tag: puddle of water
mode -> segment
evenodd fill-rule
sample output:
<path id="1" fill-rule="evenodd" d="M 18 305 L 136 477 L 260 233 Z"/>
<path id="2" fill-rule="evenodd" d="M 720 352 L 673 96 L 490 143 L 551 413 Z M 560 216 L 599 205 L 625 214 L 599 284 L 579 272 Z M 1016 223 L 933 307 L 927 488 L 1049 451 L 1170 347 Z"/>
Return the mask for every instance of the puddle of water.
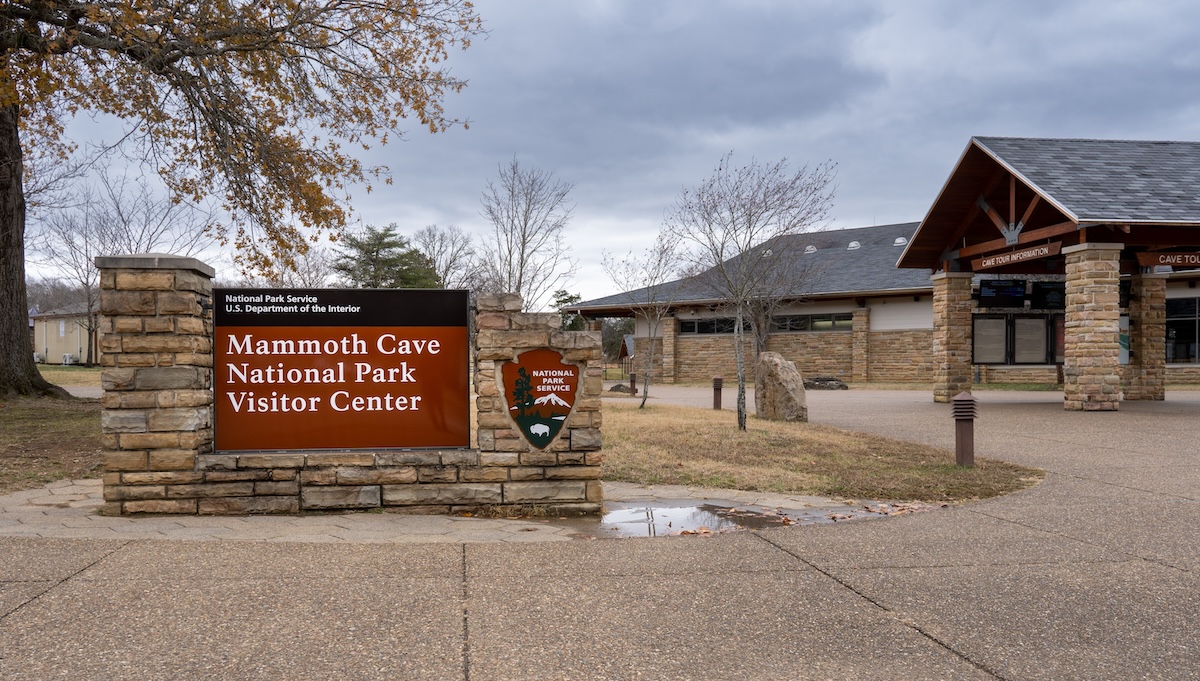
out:
<path id="1" fill-rule="evenodd" d="M 703 535 L 748 530 L 838 522 L 867 518 L 878 518 L 894 514 L 882 511 L 880 505 L 866 505 L 841 507 L 785 510 L 751 506 L 729 506 L 710 503 L 690 506 L 664 504 L 653 505 L 643 502 L 606 502 L 606 512 L 597 522 L 578 519 L 570 523 L 581 536 L 605 538 L 670 536 L 685 534 Z"/>

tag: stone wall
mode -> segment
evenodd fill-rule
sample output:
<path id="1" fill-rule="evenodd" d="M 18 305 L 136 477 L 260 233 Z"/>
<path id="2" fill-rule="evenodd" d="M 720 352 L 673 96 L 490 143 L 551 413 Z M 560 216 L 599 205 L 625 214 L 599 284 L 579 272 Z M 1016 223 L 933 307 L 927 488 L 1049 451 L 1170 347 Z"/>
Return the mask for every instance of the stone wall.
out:
<path id="1" fill-rule="evenodd" d="M 127 256 L 96 259 L 101 272 L 102 345 L 105 349 L 103 375 L 104 513 L 112 515 L 293 513 L 340 509 L 381 509 L 409 513 L 451 512 L 492 507 L 545 506 L 557 512 L 591 513 L 600 511 L 602 349 L 599 331 L 563 332 L 558 313 L 521 314 L 519 297 L 481 297 L 477 319 L 476 373 L 479 449 L 347 451 L 214 452 L 212 375 L 211 268 L 193 259 L 164 256 Z M 519 437 L 500 396 L 497 367 L 523 350 L 544 347 L 555 349 L 581 369 L 576 405 L 557 438 L 540 451 Z"/>
<path id="2" fill-rule="evenodd" d="M 852 363 L 852 333 L 848 331 L 828 331 L 830 332 L 775 333 L 768 339 L 768 349 L 795 363 L 802 376 L 831 376 L 851 381 Z M 676 336 L 675 356 L 679 358 L 675 368 L 676 383 L 707 383 L 715 376 L 723 376 L 728 386 L 736 375 L 733 349 L 733 336 L 729 334 L 681 334 Z M 748 381 L 753 379 L 753 340 L 748 334 L 745 343 Z"/>
<path id="3" fill-rule="evenodd" d="M 871 382 L 907 382 L 930 383 L 934 373 L 934 362 L 931 352 L 933 331 L 925 329 L 910 330 L 878 331 L 869 333 L 869 360 L 868 377 Z"/>

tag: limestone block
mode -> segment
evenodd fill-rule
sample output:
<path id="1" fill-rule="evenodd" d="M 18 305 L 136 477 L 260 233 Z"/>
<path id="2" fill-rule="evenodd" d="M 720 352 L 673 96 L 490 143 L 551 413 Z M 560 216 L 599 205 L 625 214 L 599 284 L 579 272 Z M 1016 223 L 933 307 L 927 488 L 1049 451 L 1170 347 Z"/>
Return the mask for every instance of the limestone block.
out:
<path id="1" fill-rule="evenodd" d="M 193 407 L 189 408 L 181 408 L 159 409 L 150 411 L 148 416 L 149 430 L 153 432 L 166 431 L 194 431 L 211 426 L 210 411 L 207 407 Z"/>
<path id="2" fill-rule="evenodd" d="M 587 488 L 586 497 L 588 502 L 601 502 L 603 499 L 602 488 L 602 484 L 597 481 L 587 482 Z"/>
<path id="3" fill-rule="evenodd" d="M 207 454 L 197 457 L 197 469 L 202 471 L 221 470 L 236 470 L 238 457 L 234 455 L 224 454 Z"/>
<path id="4" fill-rule="evenodd" d="M 135 379 L 139 370 L 130 368 L 105 368 L 101 373 L 101 381 L 102 387 L 105 391 L 124 390 L 129 390 L 134 389 Z"/>
<path id="5" fill-rule="evenodd" d="M 319 454 L 310 454 L 306 455 L 306 465 L 310 467 L 327 466 L 371 466 L 375 465 L 375 456 L 371 454 L 343 453 L 321 453 Z"/>
<path id="6" fill-rule="evenodd" d="M 128 485 L 147 485 L 190 484 L 202 482 L 205 478 L 203 472 L 193 471 L 173 471 L 171 472 L 130 472 L 121 474 L 121 483 Z M 165 495 L 159 495 L 160 498 Z"/>
<path id="7" fill-rule="evenodd" d="M 166 488 L 168 498 L 197 498 L 243 496 L 252 496 L 254 489 L 254 482 L 231 482 L 229 483 L 210 483 L 179 485 L 171 485 Z"/>
<path id="8" fill-rule="evenodd" d="M 388 485 L 383 487 L 383 504 L 388 506 L 397 505 L 449 504 L 493 504 L 502 503 L 502 485 L 494 483 L 460 483 L 452 484 Z"/>
<path id="9" fill-rule="evenodd" d="M 517 466 L 519 463 L 519 454 L 516 452 L 486 452 L 480 451 L 480 466 Z"/>
<path id="10" fill-rule="evenodd" d="M 166 498 L 166 487 L 162 485 L 133 485 L 129 486 L 121 485 L 119 486 L 105 486 L 103 490 L 104 500 L 109 501 L 161 499 Z"/>
<path id="11" fill-rule="evenodd" d="M 194 449 L 161 449 L 149 452 L 149 466 L 151 470 L 185 470 L 194 469 L 197 455 Z"/>
<path id="12" fill-rule="evenodd" d="M 158 353 L 191 353 L 195 346 L 194 337 L 171 335 L 137 336 L 124 336 L 122 343 L 122 351 L 133 353 L 139 352 Z"/>
<path id="13" fill-rule="evenodd" d="M 122 433 L 118 435 L 118 440 L 122 449 L 174 449 L 179 447 L 179 433 Z"/>
<path id="14" fill-rule="evenodd" d="M 504 503 L 530 503 L 564 501 L 585 501 L 587 496 L 587 483 L 583 481 L 539 481 L 535 482 L 511 482 L 503 484 Z"/>
<path id="15" fill-rule="evenodd" d="M 422 466 L 417 469 L 418 477 L 419 481 L 423 483 L 448 483 L 457 481 L 458 471 L 457 467 L 449 466 Z"/>
<path id="16" fill-rule="evenodd" d="M 520 465 L 525 466 L 552 466 L 557 465 L 557 456 L 554 452 L 538 451 L 526 451 L 520 455 Z"/>
<path id="17" fill-rule="evenodd" d="M 305 509 L 364 508 L 375 508 L 380 506 L 381 495 L 379 486 L 344 486 L 312 487 L 304 486 L 301 492 L 301 506 Z"/>
<path id="18" fill-rule="evenodd" d="M 557 454 L 557 461 L 558 465 L 582 465 L 586 458 L 586 451 L 565 451 Z"/>
<path id="19" fill-rule="evenodd" d="M 557 331 L 549 335 L 549 345 L 557 349 L 588 349 L 602 346 L 601 333 L 592 331 Z"/>
<path id="20" fill-rule="evenodd" d="M 166 291 L 175 289 L 175 277 L 173 271 L 138 271 L 117 271 L 115 277 L 115 288 L 119 290 L 144 291 L 157 290 Z"/>
<path id="21" fill-rule="evenodd" d="M 495 449 L 495 431 L 490 429 L 484 430 L 482 429 L 477 432 L 477 442 L 480 449 L 486 451 Z"/>
<path id="22" fill-rule="evenodd" d="M 773 352 L 762 352 L 755 368 L 755 398 L 756 410 L 759 417 L 769 420 L 793 422 L 804 422 L 808 421 L 805 390 L 802 378 L 794 363 L 783 358 L 780 354 Z"/>
<path id="23" fill-rule="evenodd" d="M 520 295 L 513 293 L 487 293 L 478 295 L 476 302 L 476 307 L 481 313 L 486 312 L 519 312 L 523 306 L 523 300 Z"/>
<path id="24" fill-rule="evenodd" d="M 195 514 L 197 510 L 197 499 L 179 499 L 177 500 L 160 500 L 128 501 L 123 504 L 123 511 L 127 514 Z"/>
<path id="25" fill-rule="evenodd" d="M 165 292 L 158 294 L 157 308 L 158 314 L 171 315 L 188 315 L 199 316 L 201 311 L 198 293 L 190 292 Z"/>
<path id="26" fill-rule="evenodd" d="M 267 496 L 263 497 L 239 497 L 204 499 L 198 501 L 198 513 L 202 515 L 233 515 L 256 514 L 295 514 L 300 512 L 300 499 L 295 496 Z"/>
<path id="27" fill-rule="evenodd" d="M 155 294 L 147 291 L 120 291 L 103 290 L 100 299 L 100 311 L 102 315 L 111 316 L 154 315 L 156 311 Z"/>
<path id="28" fill-rule="evenodd" d="M 378 466 L 436 466 L 441 464 L 441 453 L 433 451 L 416 451 L 412 452 L 381 453 L 376 456 Z"/>
<path id="29" fill-rule="evenodd" d="M 447 466 L 479 466 L 479 452 L 476 450 L 446 450 L 441 453 L 441 464 Z"/>
<path id="30" fill-rule="evenodd" d="M 183 335 L 206 335 L 206 328 L 202 319 L 191 317 L 174 317 L 175 333 Z"/>
<path id="31" fill-rule="evenodd" d="M 540 331 L 545 330 L 549 331 L 561 329 L 561 315 L 553 312 L 546 313 L 519 313 L 510 315 L 511 324 L 510 328 L 513 330 L 533 330 Z"/>
<path id="32" fill-rule="evenodd" d="M 476 482 L 503 482 L 509 479 L 509 469 L 502 467 L 465 467 L 459 470 L 459 479 L 463 482 L 469 483 Z"/>
<path id="33" fill-rule="evenodd" d="M 325 468 L 323 469 L 305 469 L 300 472 L 300 480 L 303 485 L 334 485 L 336 482 L 336 469 L 332 468 Z"/>
<path id="34" fill-rule="evenodd" d="M 499 330 L 506 330 L 510 328 L 510 318 L 507 314 L 491 312 L 480 313 L 475 317 L 476 329 Z"/>
<path id="35" fill-rule="evenodd" d="M 524 481 L 541 480 L 545 478 L 545 469 L 541 467 L 514 467 L 508 469 L 510 479 L 514 481 Z"/>
<path id="36" fill-rule="evenodd" d="M 204 472 L 203 477 L 204 481 L 209 482 L 264 481 L 270 477 L 270 471 L 263 469 L 251 469 L 247 470 L 216 470 Z"/>
<path id="37" fill-rule="evenodd" d="M 338 485 L 408 484 L 418 482 L 417 468 L 409 466 L 407 467 L 342 467 L 336 469 L 336 480 Z"/>
<path id="38" fill-rule="evenodd" d="M 120 334 L 139 334 L 143 332 L 143 325 L 144 317 L 130 317 L 121 316 L 111 318 L 112 324 L 112 328 L 111 333 Z"/>
<path id="39" fill-rule="evenodd" d="M 103 351 L 113 354 L 116 365 L 122 367 L 152 367 L 156 365 L 157 357 L 153 354 L 134 354 L 117 351 Z"/>
<path id="40" fill-rule="evenodd" d="M 300 486 L 298 481 L 259 481 L 254 483 L 253 491 L 256 496 L 271 496 L 286 495 L 295 496 L 299 494 L 300 490 Z"/>
<path id="41" fill-rule="evenodd" d="M 546 469 L 546 478 L 550 480 L 598 480 L 601 476 L 601 469 L 597 466 L 557 466 Z"/>
<path id="42" fill-rule="evenodd" d="M 137 370 L 133 383 L 133 387 L 139 390 L 182 390 L 202 388 L 205 382 L 201 379 L 201 370 L 193 367 L 157 367 Z"/>
<path id="43" fill-rule="evenodd" d="M 146 432 L 148 428 L 147 412 L 143 410 L 115 410 L 107 409 L 101 412 L 101 423 L 102 431 L 106 433 L 127 433 Z"/>
<path id="44" fill-rule="evenodd" d="M 602 437 L 600 429 L 590 428 L 581 428 L 570 430 L 570 450 L 582 451 L 599 449 L 602 445 Z"/>
<path id="45" fill-rule="evenodd" d="M 211 295 L 212 289 L 212 284 L 210 278 L 190 270 L 174 270 L 175 281 L 174 288 L 180 291 L 191 291 L 206 295 Z"/>
<path id="46" fill-rule="evenodd" d="M 236 457 L 237 468 L 246 469 L 302 468 L 305 464 L 305 456 L 301 454 L 243 454 Z"/>

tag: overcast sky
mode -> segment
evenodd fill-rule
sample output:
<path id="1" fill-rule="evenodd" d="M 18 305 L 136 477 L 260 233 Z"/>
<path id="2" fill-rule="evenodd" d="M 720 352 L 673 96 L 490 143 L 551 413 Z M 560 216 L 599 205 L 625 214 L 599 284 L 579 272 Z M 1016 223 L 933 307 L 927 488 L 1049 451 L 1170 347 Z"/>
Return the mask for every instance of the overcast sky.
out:
<path id="1" fill-rule="evenodd" d="M 479 199 L 487 180 L 512 156 L 574 184 L 575 213 L 567 235 L 580 265 L 567 288 L 589 299 L 616 292 L 599 267 L 602 250 L 618 252 L 649 247 L 678 192 L 707 178 L 723 153 L 733 150 L 735 162 L 789 160 L 795 167 L 831 160 L 838 166 L 834 228 L 921 220 L 972 135 L 1200 140 L 1200 40 L 1200 4 L 1184 1 L 1089 2 L 920 0 L 710 0 L 474 0 L 490 35 L 450 57 L 454 74 L 470 81 L 463 93 L 447 96 L 447 113 L 470 121 L 470 128 L 434 135 L 413 128 L 402 142 L 375 149 L 368 161 L 390 165 L 394 184 L 355 196 L 356 214 L 366 224 L 398 223 L 406 234 L 433 223 L 483 232 Z"/>

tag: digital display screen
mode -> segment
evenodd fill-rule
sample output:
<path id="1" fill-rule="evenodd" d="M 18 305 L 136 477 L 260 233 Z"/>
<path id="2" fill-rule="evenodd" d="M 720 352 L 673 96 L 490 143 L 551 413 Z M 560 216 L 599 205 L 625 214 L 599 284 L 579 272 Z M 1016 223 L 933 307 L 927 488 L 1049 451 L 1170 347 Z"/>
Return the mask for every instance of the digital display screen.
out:
<path id="1" fill-rule="evenodd" d="M 979 306 L 984 307 L 1023 307 L 1026 297 L 1024 280 L 994 279 L 996 280 L 984 280 L 980 281 Z"/>

